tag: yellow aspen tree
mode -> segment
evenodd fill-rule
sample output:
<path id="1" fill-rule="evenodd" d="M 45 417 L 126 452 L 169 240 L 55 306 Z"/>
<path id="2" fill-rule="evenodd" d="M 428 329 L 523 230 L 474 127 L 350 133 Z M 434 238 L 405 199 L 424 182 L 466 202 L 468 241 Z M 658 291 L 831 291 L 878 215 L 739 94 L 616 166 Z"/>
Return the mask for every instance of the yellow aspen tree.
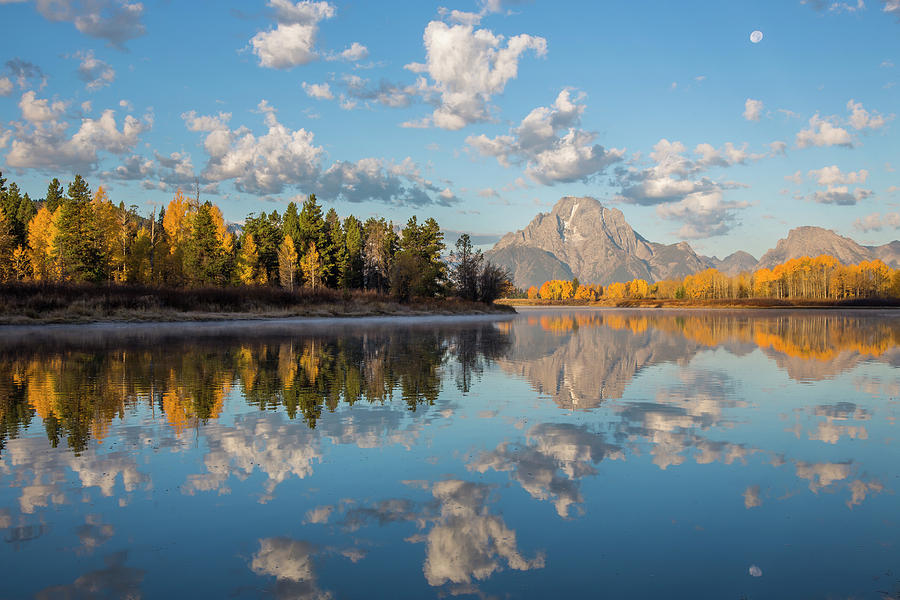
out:
<path id="1" fill-rule="evenodd" d="M 30 249 L 29 258 L 31 265 L 32 277 L 38 281 L 55 280 L 58 276 L 58 270 L 52 256 L 53 240 L 55 229 L 53 223 L 54 215 L 46 207 L 42 207 L 28 224 L 27 233 L 27 241 Z"/>
<path id="2" fill-rule="evenodd" d="M 650 296 L 650 285 L 646 280 L 640 279 L 635 279 L 628 283 L 628 295 L 633 298 L 646 298 Z"/>
<path id="3" fill-rule="evenodd" d="M 278 251 L 279 277 L 282 286 L 292 291 L 295 285 L 298 256 L 291 235 L 286 235 Z"/>
<path id="4" fill-rule="evenodd" d="M 236 274 L 239 282 L 245 285 L 253 285 L 259 283 L 259 264 L 258 249 L 252 234 L 247 233 L 245 236 L 238 255 L 235 266 Z"/>
<path id="5" fill-rule="evenodd" d="M 117 251 L 120 245 L 119 234 L 120 230 L 118 210 L 109 199 L 108 195 L 103 186 L 98 186 L 92 201 L 97 235 L 104 262 L 110 275 L 120 282 L 124 281 L 124 255 Z"/>
<path id="6" fill-rule="evenodd" d="M 18 245 L 13 252 L 12 257 L 12 267 L 15 280 L 22 281 L 28 278 L 30 273 L 30 263 L 27 250 L 22 245 Z"/>
<path id="7" fill-rule="evenodd" d="M 322 265 L 319 252 L 317 251 L 316 244 L 312 242 L 300 262 L 300 268 L 304 276 L 305 282 L 314 289 L 318 288 L 321 285 Z"/>
<path id="8" fill-rule="evenodd" d="M 605 297 L 613 299 L 618 299 L 625 298 L 627 293 L 627 286 L 623 283 L 619 282 L 615 282 L 605 287 Z"/>

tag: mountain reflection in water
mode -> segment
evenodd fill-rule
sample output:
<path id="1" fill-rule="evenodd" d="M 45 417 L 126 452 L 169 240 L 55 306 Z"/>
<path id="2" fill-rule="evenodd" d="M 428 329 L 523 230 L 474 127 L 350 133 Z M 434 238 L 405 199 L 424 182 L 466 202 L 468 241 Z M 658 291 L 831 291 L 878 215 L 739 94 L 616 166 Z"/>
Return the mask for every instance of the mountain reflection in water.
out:
<path id="1" fill-rule="evenodd" d="M 0 526 L 6 543 L 0 547 L 9 597 L 202 595 L 206 596 L 359 597 L 390 588 L 396 597 L 440 596 L 593 597 L 602 591 L 614 597 L 892 597 L 900 588 L 900 533 L 895 510 L 900 321 L 890 312 L 529 310 L 511 319 L 346 322 L 247 326 L 70 328 L 0 331 Z M 765 575 L 748 576 L 752 564 Z"/>

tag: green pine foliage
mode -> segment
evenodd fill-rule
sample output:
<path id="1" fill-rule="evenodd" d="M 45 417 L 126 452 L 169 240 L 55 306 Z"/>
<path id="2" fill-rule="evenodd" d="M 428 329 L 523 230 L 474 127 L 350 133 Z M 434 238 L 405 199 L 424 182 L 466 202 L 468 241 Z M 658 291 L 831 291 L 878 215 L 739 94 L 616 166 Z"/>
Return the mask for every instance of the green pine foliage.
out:
<path id="1" fill-rule="evenodd" d="M 194 288 L 216 286 L 260 286 L 388 292 L 403 300 L 457 295 L 469 299 L 479 299 L 483 282 L 480 254 L 471 249 L 471 244 L 456 247 L 469 257 L 449 269 L 443 258 L 444 236 L 436 220 L 411 218 L 401 232 L 387 219 L 370 217 L 364 222 L 352 215 L 341 218 L 333 207 L 324 210 L 315 195 L 309 195 L 300 206 L 291 201 L 284 212 L 249 214 L 238 237 L 228 229 L 217 206 L 178 193 L 169 205 L 145 217 L 121 200 L 110 202 L 102 191 L 95 200 L 88 182 L 79 174 L 65 187 L 55 178 L 48 184 L 46 196 L 36 203 L 0 174 L 0 282 L 23 281 L 156 285 Z M 473 259 L 477 263 L 474 274 L 470 273 Z"/>

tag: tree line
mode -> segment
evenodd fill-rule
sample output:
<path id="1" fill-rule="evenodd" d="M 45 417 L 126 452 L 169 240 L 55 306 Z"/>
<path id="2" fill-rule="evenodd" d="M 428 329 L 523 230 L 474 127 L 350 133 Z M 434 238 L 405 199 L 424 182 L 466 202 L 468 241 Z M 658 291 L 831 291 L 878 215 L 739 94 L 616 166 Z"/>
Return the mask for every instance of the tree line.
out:
<path id="1" fill-rule="evenodd" d="M 86 449 L 91 438 L 101 443 L 116 420 L 145 406 L 160 414 L 177 433 L 218 419 L 230 397 L 242 397 L 245 403 L 262 411 L 283 410 L 289 419 L 300 419 L 310 428 L 342 405 L 399 403 L 411 412 L 436 401 L 444 383 L 453 378 L 459 391 L 469 392 L 488 364 L 506 352 L 510 343 L 509 334 L 487 324 L 463 329 L 431 330 L 426 334 L 399 329 L 338 337 L 303 337 L 283 336 L 274 338 L 197 340 L 189 338 L 168 339 L 164 345 L 157 342 L 162 338 L 148 338 L 137 344 L 93 347 L 80 341 L 71 347 L 54 341 L 53 347 L 31 346 L 24 340 L 21 346 L 0 348 L 0 459 L 7 439 L 18 437 L 39 416 L 51 446 L 67 445 L 78 453 Z"/>
<path id="2" fill-rule="evenodd" d="M 696 300 L 754 298 L 826 300 L 841 300 L 859 298 L 900 298 L 900 270 L 893 269 L 880 260 L 864 261 L 854 265 L 843 265 L 833 256 L 821 255 L 816 257 L 803 257 L 790 260 L 771 269 L 766 268 L 730 276 L 711 268 L 686 277 L 681 280 L 662 280 L 652 284 L 643 279 L 612 283 L 606 286 L 581 284 L 578 280 L 552 280 L 528 289 L 527 298 L 553 301 L 619 299 L 692 299 Z"/>
<path id="3" fill-rule="evenodd" d="M 301 287 L 375 291 L 405 301 L 415 297 L 459 296 L 467 300 L 490 302 L 504 293 L 509 285 L 509 273 L 485 260 L 467 235 L 462 235 L 447 258 L 444 236 L 436 220 L 431 217 L 420 223 L 415 215 L 401 228 L 383 218 L 372 217 L 363 221 L 351 215 L 341 219 L 332 207 L 326 212 L 313 194 L 299 206 L 292 201 L 283 213 L 250 213 L 241 228 L 228 227 L 218 206 L 178 190 L 167 206 L 146 216 L 139 215 L 136 206 L 115 205 L 101 185 L 94 193 L 85 179 L 78 174 L 65 190 L 57 178 L 51 181 L 44 199 L 33 200 L 13 183 L 8 185 L 0 172 L 0 283 L 23 281 L 128 284 L 187 287 L 245 285 L 281 286 L 292 291 Z"/>

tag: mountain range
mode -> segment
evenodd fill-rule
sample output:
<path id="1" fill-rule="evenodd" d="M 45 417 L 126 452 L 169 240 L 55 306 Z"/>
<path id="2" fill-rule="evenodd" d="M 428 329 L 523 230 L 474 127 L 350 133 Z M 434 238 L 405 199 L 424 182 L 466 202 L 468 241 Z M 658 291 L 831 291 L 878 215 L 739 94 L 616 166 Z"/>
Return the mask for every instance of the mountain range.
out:
<path id="1" fill-rule="evenodd" d="M 628 224 L 620 210 L 603 206 L 598 200 L 588 197 L 562 197 L 550 212 L 538 214 L 524 229 L 504 235 L 493 248 L 485 253 L 487 259 L 510 270 L 515 285 L 522 289 L 554 279 L 571 279 L 576 276 L 581 282 L 607 285 L 611 282 L 644 279 L 651 282 L 666 279 L 679 279 L 708 268 L 715 268 L 729 275 L 772 267 L 793 258 L 829 254 L 844 264 L 855 264 L 865 260 L 879 259 L 894 268 L 900 267 L 900 240 L 880 246 L 863 246 L 830 230 L 807 226 L 793 229 L 758 260 L 747 252 L 738 251 L 722 259 L 697 254 L 687 242 L 665 244 L 649 241 L 638 233 Z"/>

